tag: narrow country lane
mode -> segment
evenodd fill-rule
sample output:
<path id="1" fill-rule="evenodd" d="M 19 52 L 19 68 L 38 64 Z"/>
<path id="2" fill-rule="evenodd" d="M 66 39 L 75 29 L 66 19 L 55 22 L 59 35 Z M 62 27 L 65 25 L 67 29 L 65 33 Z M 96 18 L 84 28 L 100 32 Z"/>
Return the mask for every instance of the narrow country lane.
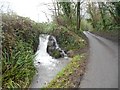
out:
<path id="1" fill-rule="evenodd" d="M 86 72 L 83 78 L 79 87 L 82 88 L 118 88 L 118 44 L 109 40 L 103 38 L 99 36 L 97 36 L 89 32 L 84 32 L 86 36 L 87 36 L 89 40 L 90 50 L 90 54 L 88 60 L 88 64 L 86 70 Z"/>

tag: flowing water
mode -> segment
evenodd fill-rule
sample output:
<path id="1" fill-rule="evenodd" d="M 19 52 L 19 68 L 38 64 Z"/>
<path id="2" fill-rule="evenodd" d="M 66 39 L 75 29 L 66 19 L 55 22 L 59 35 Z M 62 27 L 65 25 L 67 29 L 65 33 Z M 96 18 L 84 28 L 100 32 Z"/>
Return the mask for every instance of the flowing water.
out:
<path id="1" fill-rule="evenodd" d="M 40 42 L 39 43 L 38 50 L 35 55 L 36 55 L 35 60 L 35 65 L 39 65 L 40 63 L 45 65 L 49 65 L 53 63 L 57 63 L 57 60 L 54 59 L 48 54 L 46 48 L 47 50 L 47 46 L 49 35 L 46 35 L 42 34 L 41 36 L 40 34 L 39 40 Z M 38 64 L 38 62 L 39 62 L 39 63 Z"/>
<path id="2" fill-rule="evenodd" d="M 37 70 L 37 73 L 34 77 L 30 86 L 30 88 L 41 88 L 46 85 L 56 76 L 59 71 L 61 71 L 61 69 L 65 67 L 70 61 L 70 59 L 68 58 L 65 58 L 55 59 L 52 57 L 47 53 L 47 46 L 50 35 L 41 34 L 39 38 L 39 44 L 38 49 L 35 55 L 36 55 L 34 62 L 34 64 Z M 55 38 L 54 39 L 55 43 L 56 42 L 57 49 L 58 48 L 63 51 L 61 52 L 65 54 L 65 57 L 67 57 L 67 56 L 64 51 L 60 48 L 59 47 Z"/>
<path id="3" fill-rule="evenodd" d="M 64 58 L 67 58 L 67 54 L 64 52 L 65 51 L 61 49 L 57 43 L 56 39 L 53 35 L 52 37 L 55 42 L 56 49 L 57 49 L 62 52 L 62 53 L 64 56 Z"/>

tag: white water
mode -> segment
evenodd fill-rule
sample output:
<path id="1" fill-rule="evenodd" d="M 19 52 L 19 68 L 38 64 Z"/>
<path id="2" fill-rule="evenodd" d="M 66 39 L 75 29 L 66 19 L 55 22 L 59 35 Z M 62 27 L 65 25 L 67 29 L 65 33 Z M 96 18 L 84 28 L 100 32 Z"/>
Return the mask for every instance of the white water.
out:
<path id="1" fill-rule="evenodd" d="M 38 50 L 35 55 L 36 55 L 35 60 L 35 65 L 36 65 L 40 64 L 38 63 L 39 61 L 41 65 L 42 64 L 47 65 L 51 64 L 56 61 L 56 60 L 51 57 L 47 52 L 47 46 L 49 35 L 47 35 L 41 34 L 39 38 L 39 43 Z"/>
<path id="2" fill-rule="evenodd" d="M 41 34 L 39 38 L 39 44 L 38 49 L 35 55 L 35 62 L 34 60 L 35 65 L 43 64 L 44 65 L 50 65 L 51 64 L 58 63 L 58 61 L 50 56 L 47 52 L 47 46 L 50 35 L 42 34 Z M 64 56 L 64 59 L 65 57 L 67 60 L 67 57 L 68 59 L 67 54 L 65 54 L 64 50 L 61 49 L 57 43 L 57 42 L 54 36 L 52 36 L 52 37 L 55 42 L 56 49 L 59 49 Z"/>
<path id="3" fill-rule="evenodd" d="M 57 50 L 59 47 L 56 40 L 54 36 L 51 37 L 54 39 L 56 47 Z"/>
<path id="4" fill-rule="evenodd" d="M 40 34 L 39 40 L 39 44 L 38 49 L 35 55 L 36 55 L 34 63 L 35 63 L 36 68 L 38 72 L 37 73 L 34 77 L 31 83 L 30 88 L 41 88 L 46 85 L 56 76 L 58 72 L 62 70 L 70 61 L 70 58 L 65 59 L 67 58 L 53 59 L 47 52 L 47 46 L 50 35 L 48 35 L 42 34 L 41 36 Z M 61 50 L 60 51 L 64 52 L 61 48 L 60 49 L 58 45 L 55 47 Z M 54 37 L 55 44 L 57 44 L 56 40 Z M 38 63 L 39 62 L 41 63 Z"/>
<path id="5" fill-rule="evenodd" d="M 67 55 L 68 54 L 65 54 L 64 50 L 61 49 L 57 43 L 56 39 L 53 35 L 52 38 L 54 39 L 56 47 L 56 49 L 59 49 L 62 53 L 64 56 L 64 58 L 68 58 Z"/>

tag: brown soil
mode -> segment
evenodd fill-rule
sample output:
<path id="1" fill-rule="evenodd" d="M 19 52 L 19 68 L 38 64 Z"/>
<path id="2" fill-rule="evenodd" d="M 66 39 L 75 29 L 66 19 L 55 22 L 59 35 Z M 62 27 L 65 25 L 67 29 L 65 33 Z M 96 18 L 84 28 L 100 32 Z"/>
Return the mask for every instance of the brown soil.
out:
<path id="1" fill-rule="evenodd" d="M 89 51 L 89 45 L 88 38 L 85 36 L 82 37 L 87 41 L 87 45 L 85 47 L 74 52 L 74 54 L 79 54 L 86 53 L 86 57 L 84 61 L 82 62 L 78 62 L 80 63 L 80 67 L 77 68 L 73 74 L 69 76 L 70 81 L 73 83 L 73 87 L 72 85 L 71 88 L 75 87 L 73 88 L 78 88 L 80 84 L 84 74 L 85 74 L 86 66 L 88 61 Z"/>

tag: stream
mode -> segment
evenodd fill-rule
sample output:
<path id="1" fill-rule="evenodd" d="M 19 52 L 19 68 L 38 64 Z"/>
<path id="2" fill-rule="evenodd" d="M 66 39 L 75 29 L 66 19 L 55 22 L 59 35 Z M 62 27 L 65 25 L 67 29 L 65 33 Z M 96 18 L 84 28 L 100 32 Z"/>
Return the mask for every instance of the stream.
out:
<path id="1" fill-rule="evenodd" d="M 41 34 L 39 38 L 39 42 L 38 49 L 35 55 L 36 55 L 34 60 L 34 64 L 37 70 L 37 72 L 33 79 L 31 83 L 30 88 L 41 88 L 45 86 L 56 76 L 58 72 L 62 70 L 70 61 L 70 58 L 67 57 L 65 53 L 59 46 L 57 43 L 56 39 L 54 38 L 55 43 L 56 47 L 60 49 L 64 55 L 64 58 L 62 58 L 56 59 L 50 56 L 47 52 L 47 48 L 50 35 L 42 34 Z"/>

